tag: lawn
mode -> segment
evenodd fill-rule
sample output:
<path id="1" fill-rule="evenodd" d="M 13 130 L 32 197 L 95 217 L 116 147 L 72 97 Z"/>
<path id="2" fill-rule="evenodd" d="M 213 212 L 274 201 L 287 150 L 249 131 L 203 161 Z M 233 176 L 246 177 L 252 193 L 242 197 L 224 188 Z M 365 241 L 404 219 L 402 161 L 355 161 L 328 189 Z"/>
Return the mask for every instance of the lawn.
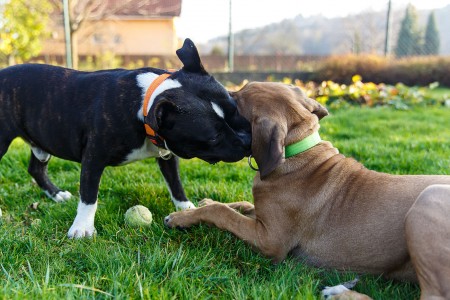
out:
<path id="1" fill-rule="evenodd" d="M 430 95 L 437 98 L 443 98 L 450 99 L 450 88 L 440 87 L 438 87 L 433 89 L 427 91 L 427 93 Z"/>
<path id="2" fill-rule="evenodd" d="M 319 299 L 320 287 L 353 279 L 356 274 L 311 268 L 291 258 L 275 266 L 230 234 L 204 225 L 185 231 L 165 229 L 162 219 L 173 210 L 164 181 L 152 159 L 120 167 L 107 169 L 102 178 L 96 224 L 98 235 L 90 240 L 70 240 L 65 236 L 75 216 L 78 197 L 64 204 L 55 203 L 45 197 L 27 173 L 29 148 L 17 139 L 0 163 L 0 205 L 4 215 L 0 223 L 0 299 L 44 298 L 49 299 L 73 298 L 162 299 Z M 321 134 L 323 139 L 332 141 L 344 155 L 355 157 L 371 169 L 398 174 L 450 174 L 450 108 L 419 108 L 406 111 L 397 111 L 390 108 L 355 109 L 336 111 L 322 121 Z M 211 165 L 195 159 L 181 162 L 182 180 L 188 196 L 194 203 L 206 196 L 225 202 L 251 199 L 251 186 L 254 173 L 245 162 Z M 361 275 L 356 290 L 370 295 L 376 299 L 417 299 L 420 291 L 416 285 L 390 281 L 375 276 Z M 49 167 L 50 174 L 56 184 L 78 195 L 80 165 L 53 158 Z M 124 224 L 123 215 L 128 208 L 137 204 L 148 206 L 155 219 L 150 229 L 133 229 Z M 40 202 L 37 211 L 28 207 L 34 202 Z"/>

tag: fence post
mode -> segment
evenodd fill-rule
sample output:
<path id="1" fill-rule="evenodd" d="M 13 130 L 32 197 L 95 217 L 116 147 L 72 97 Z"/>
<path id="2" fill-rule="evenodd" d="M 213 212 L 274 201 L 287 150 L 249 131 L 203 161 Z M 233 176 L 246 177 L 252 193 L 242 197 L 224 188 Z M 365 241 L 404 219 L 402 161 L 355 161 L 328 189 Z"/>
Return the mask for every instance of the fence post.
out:
<path id="1" fill-rule="evenodd" d="M 69 69 L 73 67 L 72 58 L 72 48 L 70 35 L 71 35 L 70 23 L 69 6 L 69 0 L 63 0 L 63 10 L 64 26 L 65 38 L 66 58 L 66 65 Z"/>
<path id="2" fill-rule="evenodd" d="M 232 0 L 229 0 L 229 24 L 228 43 L 228 70 L 229 72 L 233 72 L 234 68 L 234 42 L 232 30 Z"/>
<path id="3" fill-rule="evenodd" d="M 389 42 L 390 38 L 391 12 L 391 0 L 389 0 L 388 3 L 387 13 L 386 22 L 385 42 L 384 45 L 384 55 L 387 56 L 389 55 L 389 49 L 390 47 Z"/>

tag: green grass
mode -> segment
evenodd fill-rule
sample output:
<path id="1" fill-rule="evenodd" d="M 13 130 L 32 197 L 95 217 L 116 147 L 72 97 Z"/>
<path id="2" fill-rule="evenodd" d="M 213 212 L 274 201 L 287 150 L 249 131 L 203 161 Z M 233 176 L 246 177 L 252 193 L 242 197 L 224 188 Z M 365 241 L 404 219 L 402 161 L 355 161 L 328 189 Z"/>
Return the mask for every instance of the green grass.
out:
<path id="1" fill-rule="evenodd" d="M 45 197 L 27 173 L 29 148 L 17 139 L 0 162 L 0 206 L 4 212 L 0 224 L 0 299 L 44 298 L 49 299 L 73 298 L 162 299 L 319 299 L 320 286 L 337 284 L 354 278 L 352 273 L 341 274 L 334 271 L 308 267 L 291 258 L 278 265 L 273 265 L 231 234 L 206 226 L 200 226 L 187 231 L 170 230 L 163 227 L 163 218 L 173 210 L 164 182 L 153 159 L 115 168 L 108 168 L 103 176 L 99 196 L 99 207 L 96 218 L 97 237 L 90 240 L 70 240 L 65 236 L 75 215 L 78 198 L 62 204 L 55 203 Z M 437 108 L 396 111 L 388 108 L 372 109 L 356 109 L 337 111 L 322 121 L 321 136 L 331 141 L 346 155 L 355 157 L 371 169 L 398 174 L 449 174 L 450 164 L 450 109 Z M 181 161 L 182 180 L 188 196 L 194 203 L 206 196 L 225 202 L 251 199 L 251 186 L 254 173 L 244 161 L 233 164 L 222 163 L 212 166 L 199 160 Z M 375 276 L 361 275 L 356 290 L 370 295 L 375 299 L 418 299 L 419 288 L 413 284 L 389 281 Z M 49 172 L 55 183 L 75 195 L 78 193 L 80 168 L 78 164 L 53 158 L 49 167 Z M 154 221 L 150 229 L 132 229 L 124 224 L 123 216 L 126 209 L 137 204 L 147 205 L 154 215 Z M 39 210 L 34 211 L 28 207 L 32 202 L 40 202 Z M 35 227 L 29 224 L 35 219 L 41 219 L 41 224 Z"/>
<path id="2" fill-rule="evenodd" d="M 445 97 L 446 99 L 450 99 L 450 88 L 440 87 L 433 89 L 427 91 L 427 94 L 438 99 L 441 99 Z"/>

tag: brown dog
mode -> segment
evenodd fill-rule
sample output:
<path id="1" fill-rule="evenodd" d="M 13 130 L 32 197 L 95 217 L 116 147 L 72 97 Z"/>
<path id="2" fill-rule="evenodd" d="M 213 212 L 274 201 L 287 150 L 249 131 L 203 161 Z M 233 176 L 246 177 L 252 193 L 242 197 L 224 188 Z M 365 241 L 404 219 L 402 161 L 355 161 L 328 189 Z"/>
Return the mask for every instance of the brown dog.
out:
<path id="1" fill-rule="evenodd" d="M 231 232 L 258 249 L 261 253 L 278 262 L 291 253 L 302 258 L 311 265 L 372 274 L 382 274 L 387 277 L 402 280 L 419 281 L 423 299 L 450 299 L 450 176 L 418 175 L 390 175 L 369 170 L 353 159 L 344 157 L 328 142 L 318 139 L 319 120 L 328 114 L 326 109 L 314 100 L 307 98 L 298 88 L 276 83 L 261 83 L 253 82 L 232 95 L 238 102 L 239 111 L 252 125 L 252 152 L 260 170 L 255 177 L 253 188 L 254 206 L 247 202 L 224 204 L 207 199 L 203 200 L 200 208 L 171 214 L 165 221 L 169 227 L 187 227 L 200 223 L 208 223 Z M 292 149 L 291 145 L 303 140 L 298 149 Z M 290 157 L 285 159 L 288 149 Z"/>

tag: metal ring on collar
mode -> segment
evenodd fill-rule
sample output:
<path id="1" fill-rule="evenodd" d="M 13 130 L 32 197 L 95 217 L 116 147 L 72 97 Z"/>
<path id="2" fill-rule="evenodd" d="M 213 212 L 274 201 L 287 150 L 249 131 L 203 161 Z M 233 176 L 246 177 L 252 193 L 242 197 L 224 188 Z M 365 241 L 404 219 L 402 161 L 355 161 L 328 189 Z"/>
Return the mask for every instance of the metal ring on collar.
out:
<path id="1" fill-rule="evenodd" d="M 159 149 L 159 154 L 160 158 L 164 160 L 168 160 L 172 158 L 173 155 L 172 152 L 169 152 L 164 154 L 162 149 Z"/>
<path id="2" fill-rule="evenodd" d="M 255 171 L 259 171 L 259 169 L 254 167 L 252 164 L 252 159 L 251 161 L 252 155 L 249 155 L 248 159 L 248 163 L 251 169 Z"/>

